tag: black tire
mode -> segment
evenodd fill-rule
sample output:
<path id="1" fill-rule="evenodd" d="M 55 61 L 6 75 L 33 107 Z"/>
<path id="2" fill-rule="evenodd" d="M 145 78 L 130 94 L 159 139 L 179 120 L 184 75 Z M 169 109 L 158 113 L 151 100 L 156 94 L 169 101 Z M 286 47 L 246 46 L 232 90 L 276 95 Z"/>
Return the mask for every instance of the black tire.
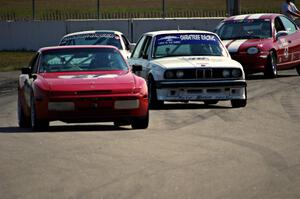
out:
<path id="1" fill-rule="evenodd" d="M 297 65 L 296 70 L 299 76 L 300 74 L 300 66 L 298 66 Z"/>
<path id="2" fill-rule="evenodd" d="M 42 131 L 46 130 L 49 126 L 49 121 L 45 120 L 42 120 L 37 117 L 36 112 L 35 103 L 33 97 L 31 99 L 31 107 L 30 105 L 31 113 L 31 127 L 33 131 Z"/>
<path id="3" fill-rule="evenodd" d="M 266 78 L 276 78 L 278 74 L 277 67 L 277 59 L 276 54 L 272 51 L 271 50 L 268 57 L 268 61 L 266 67 L 265 65 L 265 70 L 264 74 Z"/>
<path id="4" fill-rule="evenodd" d="M 204 104 L 207 105 L 213 105 L 218 103 L 220 101 L 216 100 L 208 100 L 204 101 Z"/>
<path id="5" fill-rule="evenodd" d="M 18 102 L 17 106 L 18 112 L 18 123 L 19 127 L 24 128 L 30 128 L 31 124 L 30 121 L 30 117 L 25 115 L 24 110 L 22 106 L 20 97 L 18 95 Z"/>
<path id="6" fill-rule="evenodd" d="M 231 104 L 233 108 L 237 108 L 244 107 L 247 105 L 247 99 L 240 99 L 236 100 L 231 100 Z"/>
<path id="7" fill-rule="evenodd" d="M 116 120 L 118 121 L 114 121 L 114 126 L 117 127 L 131 125 L 130 121 L 122 120 Z"/>
<path id="8" fill-rule="evenodd" d="M 148 81 L 148 89 L 149 93 L 148 91 L 149 107 L 152 108 L 158 108 L 162 106 L 163 106 L 164 102 L 165 101 L 158 100 L 157 97 L 157 93 L 156 89 L 155 82 L 151 76 Z"/>
<path id="9" fill-rule="evenodd" d="M 149 111 L 148 111 L 146 116 L 142 117 L 135 118 L 133 119 L 131 125 L 133 130 L 134 129 L 144 129 L 148 128 L 149 122 Z"/>

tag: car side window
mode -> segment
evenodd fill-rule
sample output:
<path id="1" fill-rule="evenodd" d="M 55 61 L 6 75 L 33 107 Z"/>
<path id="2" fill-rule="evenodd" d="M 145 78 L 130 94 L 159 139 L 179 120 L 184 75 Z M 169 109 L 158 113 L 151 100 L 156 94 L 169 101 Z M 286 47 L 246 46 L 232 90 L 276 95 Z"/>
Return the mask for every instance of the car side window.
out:
<path id="1" fill-rule="evenodd" d="M 138 56 L 144 58 L 142 59 L 147 59 L 149 55 L 150 45 L 152 37 L 151 36 L 147 36 L 145 40 L 144 44 L 141 50 L 141 54 Z"/>
<path id="2" fill-rule="evenodd" d="M 36 53 L 31 60 L 28 66 L 30 68 L 32 73 L 36 73 L 37 71 L 37 62 L 39 55 L 39 53 Z"/>
<path id="3" fill-rule="evenodd" d="M 121 35 L 125 45 L 126 50 L 130 50 L 130 45 L 128 39 L 123 35 Z"/>
<path id="4" fill-rule="evenodd" d="M 285 28 L 282 23 L 282 21 L 278 18 L 280 17 L 276 17 L 274 22 L 275 24 L 275 28 L 276 32 L 283 31 L 285 30 Z"/>
<path id="5" fill-rule="evenodd" d="M 289 34 L 295 33 L 297 31 L 297 27 L 296 26 L 292 21 L 287 18 L 283 16 L 280 16 L 281 22 L 282 20 L 283 25 L 285 28 L 285 29 L 288 33 Z"/>
<path id="6" fill-rule="evenodd" d="M 133 53 L 132 58 L 138 58 L 147 59 L 149 54 L 149 49 L 152 38 L 151 36 L 143 36 L 139 41 Z"/>
<path id="7" fill-rule="evenodd" d="M 144 37 L 141 37 L 139 41 L 138 41 L 136 46 L 132 54 L 132 58 L 137 58 L 135 59 L 139 58 L 139 55 L 142 47 L 146 38 L 146 36 L 142 36 Z"/>

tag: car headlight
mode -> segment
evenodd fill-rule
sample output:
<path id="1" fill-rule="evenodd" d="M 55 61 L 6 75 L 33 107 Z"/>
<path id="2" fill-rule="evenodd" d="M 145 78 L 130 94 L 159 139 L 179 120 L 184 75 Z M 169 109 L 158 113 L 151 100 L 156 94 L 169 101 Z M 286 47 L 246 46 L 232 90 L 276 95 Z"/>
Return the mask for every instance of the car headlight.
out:
<path id="1" fill-rule="evenodd" d="M 231 72 L 232 77 L 236 77 L 235 78 L 243 76 L 242 75 L 242 71 L 239 69 L 233 69 Z"/>
<path id="2" fill-rule="evenodd" d="M 223 77 L 226 78 L 230 77 L 231 73 L 230 74 L 230 70 L 226 69 L 225 68 L 222 72 Z"/>
<path id="3" fill-rule="evenodd" d="M 165 74 L 165 78 L 169 79 L 174 78 L 174 72 L 172 71 L 166 71 Z"/>
<path id="4" fill-rule="evenodd" d="M 176 77 L 178 78 L 182 78 L 184 76 L 184 72 L 180 70 L 179 69 L 176 73 Z"/>
<path id="5" fill-rule="evenodd" d="M 259 51 L 260 50 L 256 47 L 250 47 L 249 49 L 248 47 L 247 53 L 251 55 L 257 54 Z"/>

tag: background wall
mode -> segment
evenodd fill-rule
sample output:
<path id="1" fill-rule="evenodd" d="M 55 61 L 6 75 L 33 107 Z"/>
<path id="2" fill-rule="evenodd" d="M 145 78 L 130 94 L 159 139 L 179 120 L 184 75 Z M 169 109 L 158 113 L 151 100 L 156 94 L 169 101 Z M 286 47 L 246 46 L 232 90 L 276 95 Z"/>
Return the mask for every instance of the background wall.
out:
<path id="1" fill-rule="evenodd" d="M 36 21 L 0 22 L 0 50 L 36 50 L 41 47 L 57 45 L 63 35 L 77 31 L 101 29 L 104 30 L 115 30 L 123 32 L 132 42 L 136 42 L 142 33 L 146 32 L 159 30 L 184 29 L 192 29 L 213 31 L 214 29 L 223 18 L 175 18 L 173 19 L 136 19 L 104 20 L 85 20 L 53 21 Z"/>

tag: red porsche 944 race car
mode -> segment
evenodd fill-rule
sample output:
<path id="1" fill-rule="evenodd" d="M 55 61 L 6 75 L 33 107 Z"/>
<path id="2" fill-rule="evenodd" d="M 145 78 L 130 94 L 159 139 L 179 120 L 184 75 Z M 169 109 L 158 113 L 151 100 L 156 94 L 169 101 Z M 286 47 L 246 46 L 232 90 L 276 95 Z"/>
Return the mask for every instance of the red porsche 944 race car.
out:
<path id="1" fill-rule="evenodd" d="M 148 104 L 148 96 L 147 85 L 144 79 L 133 74 L 132 71 L 137 71 L 141 69 L 133 66 L 131 70 L 127 63 L 116 47 L 108 46 L 64 46 L 59 47 L 53 47 L 43 48 L 38 51 L 31 61 L 28 67 L 22 69 L 22 73 L 19 78 L 18 91 L 18 118 L 20 127 L 32 127 L 33 130 L 42 130 L 48 127 L 50 121 L 58 120 L 69 123 L 78 122 L 107 122 L 112 121 L 116 125 L 131 125 L 135 129 L 147 128 L 149 119 Z"/>
<path id="2" fill-rule="evenodd" d="M 219 24 L 216 30 L 216 32 L 220 37 L 230 53 L 232 58 L 240 62 L 243 66 L 246 73 L 264 72 L 265 76 L 273 78 L 277 76 L 277 71 L 287 69 L 296 68 L 299 75 L 300 75 L 300 30 L 295 23 L 283 15 L 279 14 L 252 14 L 248 15 L 243 15 L 233 16 L 226 19 Z"/>

